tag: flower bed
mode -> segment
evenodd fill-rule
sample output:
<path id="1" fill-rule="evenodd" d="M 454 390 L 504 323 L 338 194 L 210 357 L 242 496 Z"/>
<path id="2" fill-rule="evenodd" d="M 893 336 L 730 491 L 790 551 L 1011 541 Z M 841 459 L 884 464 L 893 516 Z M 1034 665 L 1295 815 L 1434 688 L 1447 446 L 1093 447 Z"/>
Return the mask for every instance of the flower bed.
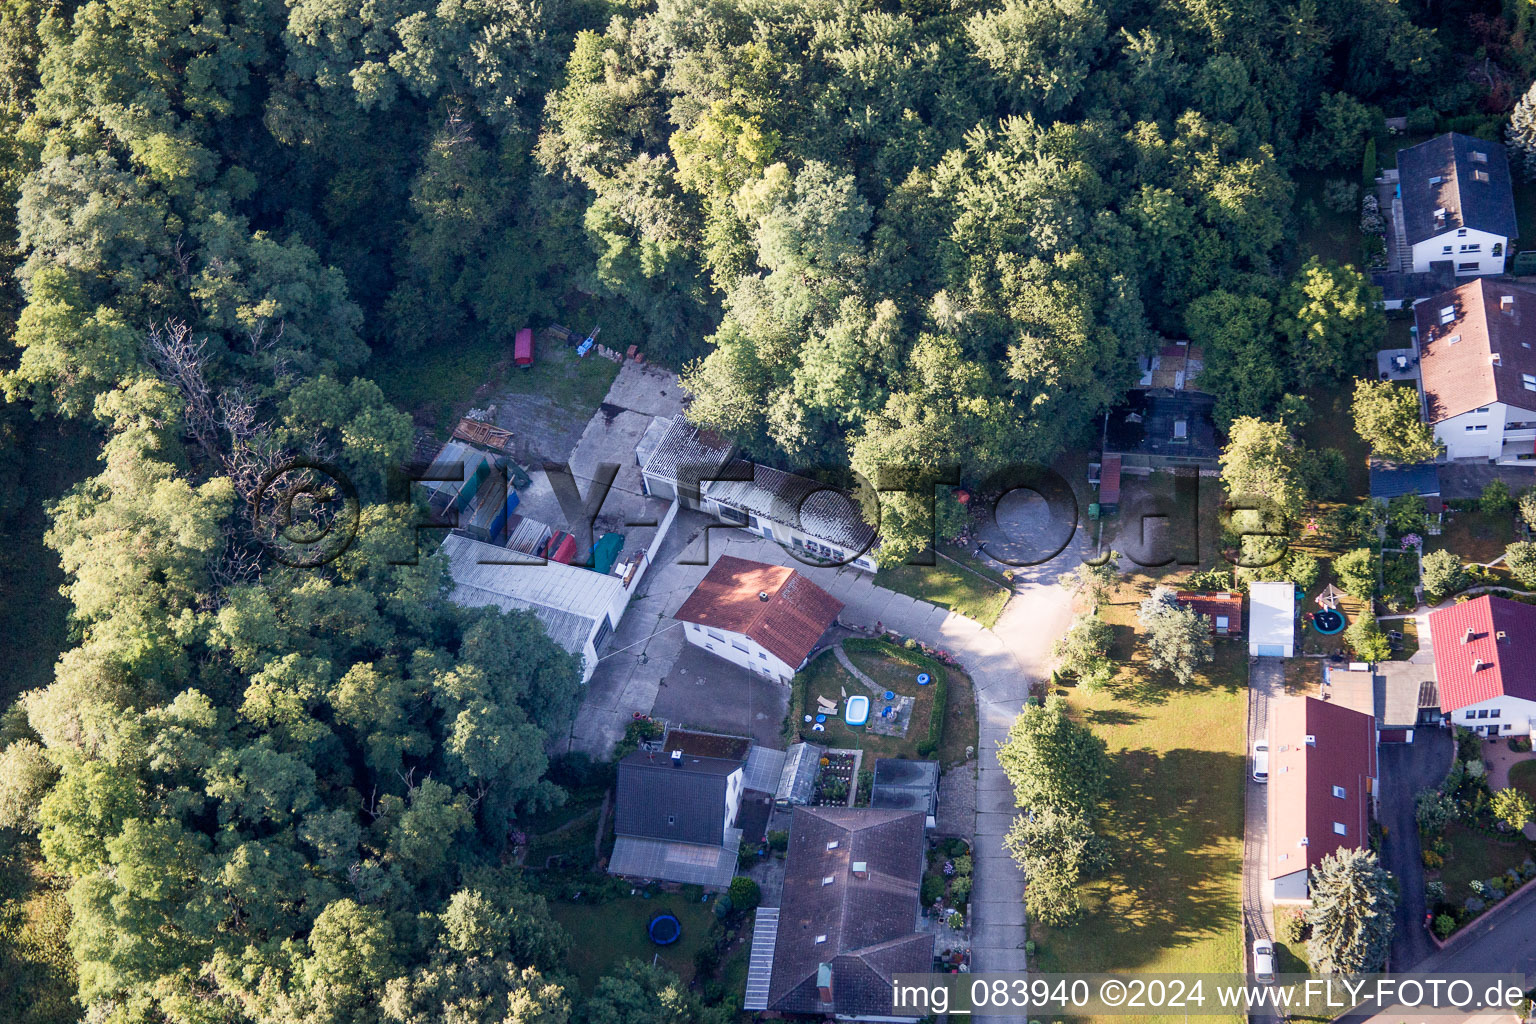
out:
<path id="1" fill-rule="evenodd" d="M 1477 736 L 1458 728 L 1458 757 L 1438 791 L 1424 791 L 1416 799 L 1422 858 L 1426 869 L 1426 899 L 1433 934 L 1441 941 L 1465 927 L 1536 876 L 1536 845 L 1495 816 Z"/>
<path id="2" fill-rule="evenodd" d="M 820 759 L 820 767 L 815 781 L 811 803 L 815 805 L 847 806 L 853 784 L 856 762 L 855 754 L 829 752 Z"/>

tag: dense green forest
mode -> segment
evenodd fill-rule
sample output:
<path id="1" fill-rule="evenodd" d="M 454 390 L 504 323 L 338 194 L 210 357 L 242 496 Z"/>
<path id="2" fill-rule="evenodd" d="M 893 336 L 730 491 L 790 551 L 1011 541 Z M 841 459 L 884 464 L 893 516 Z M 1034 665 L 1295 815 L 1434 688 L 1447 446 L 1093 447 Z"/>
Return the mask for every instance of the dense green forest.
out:
<path id="1" fill-rule="evenodd" d="M 0 727 L 0 819 L 9 871 L 51 879 L 68 911 L 67 955 L 50 960 L 4 945 L 5 1013 L 19 1020 L 137 1022 L 665 1022 L 719 1016 L 657 971 L 607 979 L 583 999 L 562 971 L 568 941 L 538 893 L 502 865 L 517 818 L 560 802 L 544 740 L 567 729 L 579 700 L 579 669 L 528 616 L 465 611 L 447 602 L 444 564 L 415 550 L 411 510 L 385 502 L 387 473 L 410 455 L 414 424 L 366 378 L 371 355 L 421 359 L 534 322 L 604 323 L 604 340 L 682 370 L 696 420 L 732 433 L 759 459 L 824 473 L 960 465 L 976 479 L 1020 460 L 1048 460 L 1081 439 L 1165 337 L 1202 343 L 1222 419 L 1280 414 L 1298 392 L 1346 380 L 1381 329 L 1367 281 L 1348 264 L 1306 259 L 1298 243 L 1297 190 L 1358 181 L 1385 114 L 1496 136 L 1530 74 L 1531 5 L 1403 0 L 459 0 L 320 3 L 316 0 L 0 0 L 0 329 L 8 338 L 0 435 L 0 504 L 9 595 L 49 612 L 36 580 L 63 585 L 68 615 L 26 637 L 52 671 L 12 674 Z M 322 567 L 283 564 L 257 511 L 269 471 L 297 459 L 335 463 L 357 482 L 358 543 Z M 903 560 L 933 535 L 917 501 L 894 496 L 885 510 L 883 559 Z"/>

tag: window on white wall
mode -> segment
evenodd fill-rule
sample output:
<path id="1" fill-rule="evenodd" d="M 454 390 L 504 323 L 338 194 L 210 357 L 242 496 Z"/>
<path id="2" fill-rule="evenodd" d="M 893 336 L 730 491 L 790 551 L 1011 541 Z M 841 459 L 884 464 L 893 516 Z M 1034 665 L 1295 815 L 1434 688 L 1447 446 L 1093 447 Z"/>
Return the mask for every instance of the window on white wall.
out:
<path id="1" fill-rule="evenodd" d="M 1536 391 L 1536 375 L 1530 374 L 1522 374 L 1522 382 L 1524 389 L 1532 391 Z"/>

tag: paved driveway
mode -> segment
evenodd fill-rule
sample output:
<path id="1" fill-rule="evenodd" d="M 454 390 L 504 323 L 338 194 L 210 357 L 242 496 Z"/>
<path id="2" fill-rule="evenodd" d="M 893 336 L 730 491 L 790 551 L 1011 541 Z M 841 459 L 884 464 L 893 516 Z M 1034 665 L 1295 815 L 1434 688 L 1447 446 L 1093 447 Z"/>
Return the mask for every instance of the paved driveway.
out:
<path id="1" fill-rule="evenodd" d="M 1414 744 L 1384 743 L 1378 747 L 1378 772 L 1381 786 L 1376 817 L 1388 831 L 1380 852 L 1384 865 L 1398 879 L 1401 889 L 1390 962 L 1393 971 L 1409 971 L 1436 950 L 1422 924 L 1426 909 L 1423 872 L 1413 798 L 1419 790 L 1438 785 L 1448 770 L 1455 746 L 1448 731 L 1435 728 L 1416 729 Z"/>

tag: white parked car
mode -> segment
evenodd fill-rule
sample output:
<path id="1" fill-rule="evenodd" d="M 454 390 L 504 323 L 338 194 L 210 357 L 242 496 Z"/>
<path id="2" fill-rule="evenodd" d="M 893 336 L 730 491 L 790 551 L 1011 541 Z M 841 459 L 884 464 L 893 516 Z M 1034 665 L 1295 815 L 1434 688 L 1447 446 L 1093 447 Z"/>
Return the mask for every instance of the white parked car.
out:
<path id="1" fill-rule="evenodd" d="M 1254 743 L 1252 776 L 1255 781 L 1262 783 L 1267 782 L 1269 774 L 1269 748 L 1267 740 L 1260 740 Z"/>
<path id="2" fill-rule="evenodd" d="M 1253 972 L 1256 980 L 1262 984 L 1273 984 L 1276 979 L 1274 950 L 1272 942 L 1263 938 L 1254 940 L 1253 947 Z"/>

